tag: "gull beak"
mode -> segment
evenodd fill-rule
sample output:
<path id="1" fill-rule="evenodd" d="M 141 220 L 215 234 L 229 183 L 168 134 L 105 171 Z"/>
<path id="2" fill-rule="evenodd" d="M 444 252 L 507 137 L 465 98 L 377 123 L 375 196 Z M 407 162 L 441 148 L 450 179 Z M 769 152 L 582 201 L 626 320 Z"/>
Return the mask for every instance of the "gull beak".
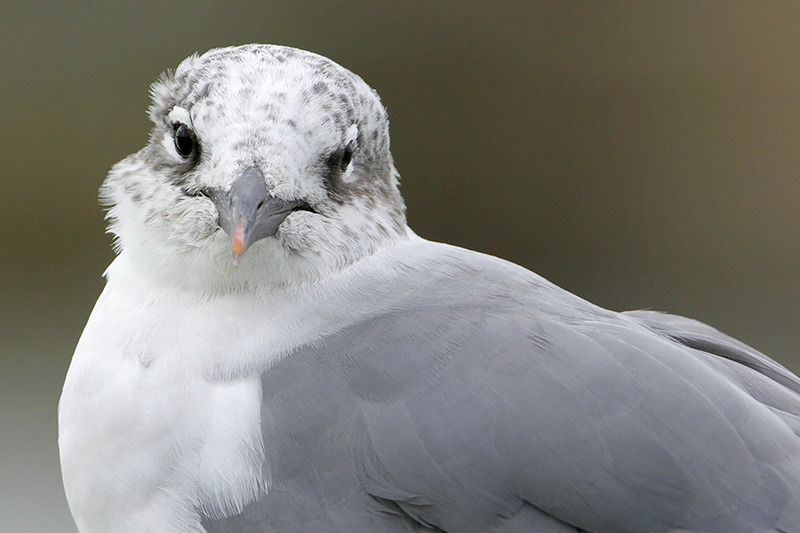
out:
<path id="1" fill-rule="evenodd" d="M 306 202 L 282 200 L 269 194 L 263 173 L 256 167 L 249 167 L 234 181 L 230 189 L 210 191 L 209 195 L 219 211 L 219 226 L 231 237 L 233 258 L 237 262 L 251 244 L 261 239 L 275 235 L 279 226 L 291 212 L 297 209 L 307 208 Z"/>

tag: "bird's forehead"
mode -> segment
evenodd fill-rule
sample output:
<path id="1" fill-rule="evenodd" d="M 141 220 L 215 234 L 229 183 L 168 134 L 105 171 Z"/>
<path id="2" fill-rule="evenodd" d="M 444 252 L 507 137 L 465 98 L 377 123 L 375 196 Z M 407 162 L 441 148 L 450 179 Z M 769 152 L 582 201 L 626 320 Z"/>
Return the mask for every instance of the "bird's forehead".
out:
<path id="1" fill-rule="evenodd" d="M 196 129 L 210 130 L 233 124 L 256 124 L 263 128 L 267 126 L 278 126 L 282 129 L 301 130 L 311 133 L 323 126 L 344 133 L 357 119 L 358 109 L 369 101 L 368 87 L 354 75 L 327 58 L 292 48 L 269 46 L 247 46 L 237 48 L 216 50 L 184 62 L 175 73 L 175 81 L 178 86 L 174 99 L 175 105 L 187 110 Z"/>

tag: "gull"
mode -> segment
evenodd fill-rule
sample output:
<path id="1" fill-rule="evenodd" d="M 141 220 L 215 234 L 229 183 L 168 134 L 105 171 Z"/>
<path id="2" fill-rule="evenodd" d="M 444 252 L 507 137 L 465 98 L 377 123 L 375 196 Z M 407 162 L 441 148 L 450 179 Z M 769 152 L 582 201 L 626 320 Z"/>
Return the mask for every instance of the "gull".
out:
<path id="1" fill-rule="evenodd" d="M 701 322 L 651 311 L 615 312 L 595 306 L 519 266 L 494 257 L 420 238 L 408 226 L 390 146 L 387 114 L 377 95 L 361 78 L 321 55 L 283 46 L 247 45 L 192 55 L 153 84 L 150 139 L 142 149 L 113 166 L 101 189 L 117 254 L 105 273 L 106 283 L 75 350 L 59 404 L 59 447 L 65 493 L 80 532 L 517 532 L 735 532 L 800 531 L 800 379 L 767 356 Z"/>

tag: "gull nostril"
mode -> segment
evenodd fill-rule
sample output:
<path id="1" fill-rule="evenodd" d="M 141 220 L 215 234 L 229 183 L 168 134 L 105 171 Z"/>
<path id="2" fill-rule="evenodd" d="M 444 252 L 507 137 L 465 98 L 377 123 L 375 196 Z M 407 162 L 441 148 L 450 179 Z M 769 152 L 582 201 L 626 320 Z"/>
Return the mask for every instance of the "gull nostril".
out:
<path id="1" fill-rule="evenodd" d="M 261 201 L 260 201 L 256 208 L 257 211 L 260 211 L 264 205 L 265 201 L 263 200 Z"/>

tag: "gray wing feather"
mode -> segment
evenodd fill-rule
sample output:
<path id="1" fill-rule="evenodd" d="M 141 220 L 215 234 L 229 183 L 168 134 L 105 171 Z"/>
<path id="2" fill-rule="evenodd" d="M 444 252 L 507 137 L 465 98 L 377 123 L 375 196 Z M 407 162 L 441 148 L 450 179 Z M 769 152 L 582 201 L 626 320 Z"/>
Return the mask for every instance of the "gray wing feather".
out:
<path id="1" fill-rule="evenodd" d="M 405 531 L 436 529 L 450 531 L 724 531 L 729 532 L 800 531 L 800 440 L 796 434 L 800 409 L 797 378 L 762 354 L 696 321 L 646 312 L 618 314 L 595 307 L 524 270 L 475 254 L 451 251 L 431 268 L 409 270 L 385 291 L 407 295 L 383 313 L 365 319 L 291 355 L 263 375 L 264 412 L 262 422 L 274 483 L 270 493 L 237 516 L 205 523 L 210 531 Z"/>
<path id="2" fill-rule="evenodd" d="M 734 362 L 747 367 L 782 385 L 796 394 L 800 394 L 800 378 L 775 361 L 751 347 L 727 335 L 704 323 L 684 317 L 653 311 L 640 310 L 620 313 L 624 316 L 632 317 L 655 330 L 687 346 Z"/>
<path id="3" fill-rule="evenodd" d="M 677 344 L 626 325 L 598 322 L 580 327 L 562 323 L 498 317 L 486 319 L 471 335 L 454 326 L 453 336 L 462 339 L 456 360 L 439 384 L 392 401 L 372 397 L 365 414 L 369 447 L 361 454 L 367 464 L 361 471 L 364 485 L 390 499 L 392 487 L 403 491 L 395 497 L 415 519 L 451 531 L 487 530 L 527 502 L 564 522 L 589 531 L 657 531 L 678 528 L 721 531 L 761 531 L 780 526 L 782 513 L 792 513 L 800 501 L 800 470 L 797 438 L 767 409 Z M 382 364 L 398 354 L 388 352 L 385 357 L 361 361 L 375 374 L 393 375 Z M 408 352 L 418 352 L 408 341 L 403 345 Z M 445 346 L 452 336 L 437 334 Z M 356 379 L 351 385 L 358 393 L 361 383 Z M 372 339 L 369 329 L 359 332 Z"/>
<path id="4" fill-rule="evenodd" d="M 768 407 L 788 425 L 796 435 L 800 435 L 800 379 L 790 371 L 753 348 L 705 324 L 688 318 L 651 311 L 630 311 L 621 314 L 635 319 L 656 331 L 694 350 L 702 356 L 706 362 L 744 390 L 752 397 Z"/>

